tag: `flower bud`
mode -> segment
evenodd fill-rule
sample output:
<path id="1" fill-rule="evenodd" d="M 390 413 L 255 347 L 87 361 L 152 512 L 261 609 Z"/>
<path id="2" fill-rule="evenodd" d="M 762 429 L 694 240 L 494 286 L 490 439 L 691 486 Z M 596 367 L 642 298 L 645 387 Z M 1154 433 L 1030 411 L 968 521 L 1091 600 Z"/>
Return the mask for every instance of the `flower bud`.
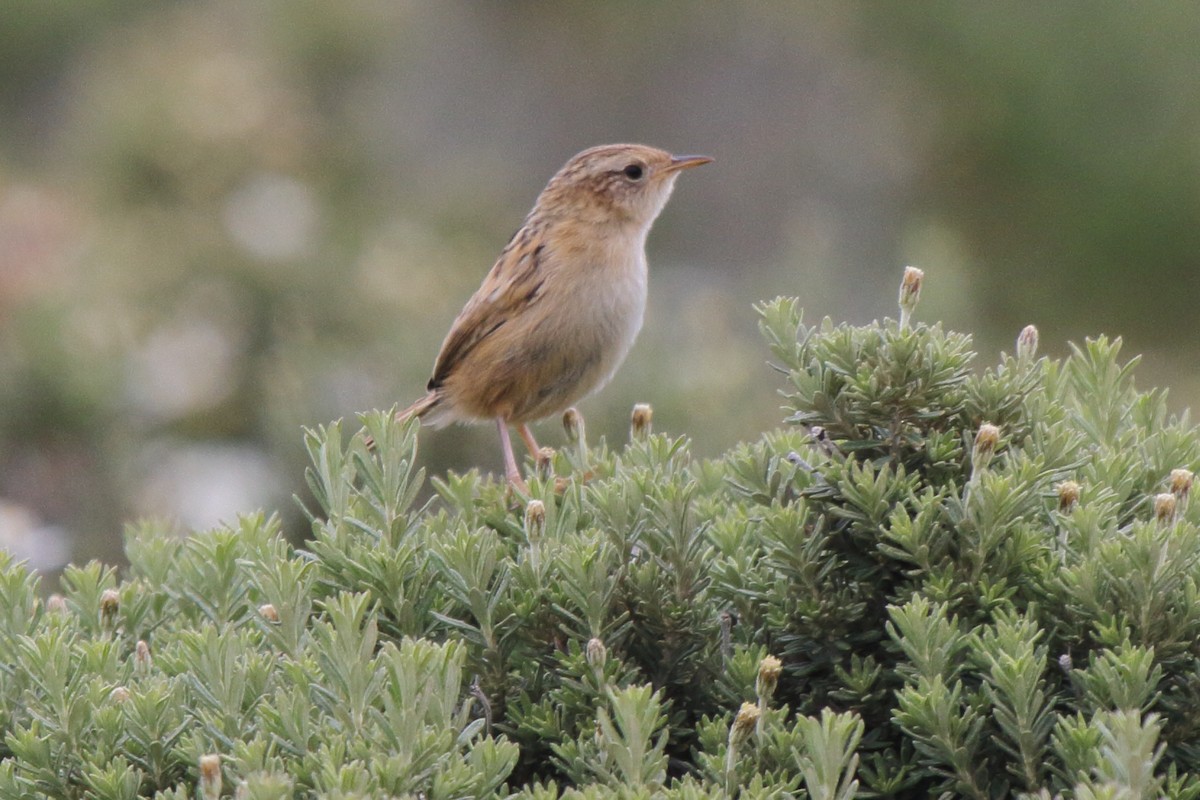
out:
<path id="1" fill-rule="evenodd" d="M 736 778 L 736 769 L 738 761 L 738 750 L 757 729 L 761 713 L 756 705 L 743 702 L 730 728 L 728 739 L 725 766 L 725 788 L 727 796 L 733 796 Z"/>
<path id="2" fill-rule="evenodd" d="M 46 601 L 46 610 L 50 613 L 63 614 L 67 613 L 68 609 L 66 600 L 63 595 L 55 593 L 50 595 Z"/>
<path id="3" fill-rule="evenodd" d="M 269 603 L 267 603 L 259 606 L 258 611 L 259 615 L 268 623 L 278 623 L 280 618 L 278 611 L 274 605 Z"/>
<path id="4" fill-rule="evenodd" d="M 577 443 L 586 440 L 584 416 L 574 407 L 570 407 L 563 414 L 562 421 L 567 440 L 572 443 Z"/>
<path id="5" fill-rule="evenodd" d="M 735 750 L 748 739 L 755 730 L 760 716 L 760 709 L 753 703 L 743 703 L 740 708 L 731 727 L 728 742 L 730 751 Z"/>
<path id="6" fill-rule="evenodd" d="M 1155 518 L 1159 523 L 1168 524 L 1174 521 L 1177 508 L 1177 500 L 1175 495 L 1170 493 L 1160 493 L 1155 496 L 1154 501 L 1154 512 Z"/>
<path id="7" fill-rule="evenodd" d="M 120 608 L 120 596 L 117 590 L 113 589 L 107 589 L 101 594 L 99 607 L 100 609 L 100 619 L 101 625 L 104 629 L 108 630 L 112 629 L 115 624 L 116 618 Z"/>
<path id="8" fill-rule="evenodd" d="M 841 452 L 837 445 L 823 426 L 814 425 L 809 428 L 809 433 L 813 444 L 817 450 L 827 457 L 832 458 L 840 456 Z"/>
<path id="9" fill-rule="evenodd" d="M 117 686 L 110 692 L 109 697 L 110 702 L 118 704 L 126 702 L 131 697 L 129 690 L 123 686 Z"/>
<path id="10" fill-rule="evenodd" d="M 544 479 L 548 479 L 553 473 L 553 461 L 555 454 L 555 450 L 550 447 L 541 447 L 538 452 L 536 458 L 536 469 L 539 476 Z"/>
<path id="11" fill-rule="evenodd" d="M 1064 673 L 1069 675 L 1073 668 L 1073 659 L 1069 653 L 1063 653 L 1058 660 L 1059 667 Z"/>
<path id="12" fill-rule="evenodd" d="M 589 665 L 598 670 L 603 670 L 606 663 L 607 655 L 607 650 L 602 640 L 596 637 L 592 637 L 588 642 L 586 648 L 586 658 Z"/>
<path id="13" fill-rule="evenodd" d="M 199 784 L 201 800 L 218 800 L 222 786 L 221 761 L 219 754 L 207 754 L 200 757 L 199 762 L 200 779 Z"/>
<path id="14" fill-rule="evenodd" d="M 1081 487 L 1078 482 L 1071 480 L 1061 482 L 1057 487 L 1059 511 L 1063 513 L 1070 513 L 1079 500 Z"/>
<path id="15" fill-rule="evenodd" d="M 760 707 L 765 706 L 769 703 L 776 689 L 782 667 L 780 659 L 768 654 L 760 661 L 756 685 L 756 693 L 760 702 Z"/>
<path id="16" fill-rule="evenodd" d="M 1192 471 L 1181 468 L 1173 470 L 1170 474 L 1170 488 L 1171 492 L 1178 500 L 1182 506 L 1186 506 L 1194 480 L 1194 475 Z"/>
<path id="17" fill-rule="evenodd" d="M 652 421 L 653 413 L 652 408 L 649 404 L 639 403 L 634 406 L 632 411 L 631 418 L 630 438 L 634 441 L 640 441 L 645 439 L 652 433 Z"/>
<path id="18" fill-rule="evenodd" d="M 901 327 L 907 326 L 911 316 L 919 301 L 924 274 L 923 270 L 911 266 L 905 268 L 899 293 L 900 321 Z"/>
<path id="19" fill-rule="evenodd" d="M 1018 337 L 1016 343 L 1016 351 L 1018 359 L 1023 360 L 1031 360 L 1036 356 L 1039 340 L 1039 334 L 1037 328 L 1031 324 L 1024 327 Z"/>
<path id="20" fill-rule="evenodd" d="M 980 427 L 976 435 L 972 452 L 972 477 L 987 469 L 993 457 L 1000 438 L 1000 429 L 996 426 L 989 423 L 984 423 Z"/>
<path id="21" fill-rule="evenodd" d="M 150 671 L 153 661 L 150 649 L 147 643 L 143 640 L 138 640 L 135 647 L 134 660 L 135 671 L 139 674 L 145 674 Z"/>
<path id="22" fill-rule="evenodd" d="M 814 467 L 807 461 L 795 450 L 790 450 L 785 457 L 786 461 L 791 464 L 806 472 L 814 472 Z"/>
<path id="23" fill-rule="evenodd" d="M 546 525 L 546 510 L 543 501 L 531 498 L 526 505 L 524 517 L 524 527 L 528 542 L 535 542 L 541 539 L 544 533 Z"/>

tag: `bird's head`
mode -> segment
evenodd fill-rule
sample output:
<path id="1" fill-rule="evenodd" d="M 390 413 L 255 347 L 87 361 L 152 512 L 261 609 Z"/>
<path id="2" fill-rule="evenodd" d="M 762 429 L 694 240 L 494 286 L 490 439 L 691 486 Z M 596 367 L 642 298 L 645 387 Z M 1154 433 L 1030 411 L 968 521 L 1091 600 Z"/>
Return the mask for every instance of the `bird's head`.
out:
<path id="1" fill-rule="evenodd" d="M 647 228 L 659 214 L 670 196 L 676 178 L 682 170 L 710 163 L 713 159 L 706 156 L 676 156 L 657 148 L 634 144 L 600 145 L 583 151 L 570 159 L 549 182 L 539 198 L 536 210 L 556 216 L 560 213 L 579 219 L 602 223 L 609 222 Z"/>

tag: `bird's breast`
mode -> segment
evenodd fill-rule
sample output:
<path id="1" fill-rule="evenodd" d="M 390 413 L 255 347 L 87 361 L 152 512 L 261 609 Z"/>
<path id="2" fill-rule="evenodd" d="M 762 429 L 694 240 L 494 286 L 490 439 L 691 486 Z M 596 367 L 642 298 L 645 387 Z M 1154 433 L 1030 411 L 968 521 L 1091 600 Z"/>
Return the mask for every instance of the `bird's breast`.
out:
<path id="1" fill-rule="evenodd" d="M 601 354 L 600 365 L 604 383 L 628 353 L 643 323 L 647 296 L 647 268 L 643 251 L 638 248 L 630 252 L 606 254 L 607 258 L 585 270 L 583 276 L 574 284 L 572 302 L 564 305 L 571 319 L 563 322 L 573 329 L 581 344 L 587 343 Z"/>

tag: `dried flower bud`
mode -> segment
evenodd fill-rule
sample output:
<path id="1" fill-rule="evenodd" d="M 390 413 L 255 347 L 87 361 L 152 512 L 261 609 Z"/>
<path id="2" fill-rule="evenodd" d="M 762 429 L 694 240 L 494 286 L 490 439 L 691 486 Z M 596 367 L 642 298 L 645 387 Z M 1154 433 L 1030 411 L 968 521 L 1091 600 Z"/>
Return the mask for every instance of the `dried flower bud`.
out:
<path id="1" fill-rule="evenodd" d="M 568 441 L 577 445 L 577 456 L 584 471 L 587 472 L 589 460 L 586 436 L 585 419 L 576 407 L 570 407 L 564 413 L 562 419 Z M 555 492 L 559 493 L 565 489 L 565 482 L 556 481 Z"/>
<path id="2" fill-rule="evenodd" d="M 114 626 L 116 618 L 120 608 L 120 596 L 117 590 L 113 589 L 107 589 L 101 594 L 99 607 L 100 609 L 100 621 L 103 628 L 110 629 Z"/>
<path id="3" fill-rule="evenodd" d="M 145 674 L 152 668 L 153 661 L 150 649 L 147 643 L 143 640 L 138 640 L 135 647 L 134 660 L 135 671 L 140 674 Z"/>
<path id="4" fill-rule="evenodd" d="M 1000 429 L 996 426 L 989 423 L 984 423 L 980 427 L 975 438 L 972 454 L 972 477 L 987 469 L 993 457 L 1000 439 Z"/>
<path id="5" fill-rule="evenodd" d="M 809 463 L 795 450 L 790 450 L 785 457 L 786 461 L 791 464 L 806 472 L 814 472 L 814 467 Z"/>
<path id="6" fill-rule="evenodd" d="M 911 316 L 919 301 L 924 274 L 923 270 L 911 266 L 905 268 L 899 293 L 900 323 L 902 327 L 907 326 Z"/>
<path id="7" fill-rule="evenodd" d="M 768 705 L 776 689 L 782 667 L 781 660 L 771 655 L 767 655 L 760 661 L 756 684 L 756 693 L 762 706 Z"/>
<path id="8" fill-rule="evenodd" d="M 753 703 L 743 703 L 740 708 L 731 727 L 728 741 L 730 750 L 735 750 L 748 739 L 755 730 L 760 716 L 760 709 Z"/>
<path id="9" fill-rule="evenodd" d="M 632 411 L 631 418 L 630 438 L 634 441 L 638 441 L 646 439 L 652 433 L 652 421 L 653 413 L 652 408 L 649 404 L 639 403 L 634 406 Z"/>
<path id="10" fill-rule="evenodd" d="M 63 595 L 55 593 L 50 595 L 46 601 L 46 610 L 50 613 L 63 614 L 67 613 L 68 609 L 66 600 Z"/>
<path id="11" fill-rule="evenodd" d="M 1073 659 L 1069 653 L 1063 653 L 1058 660 L 1058 664 L 1061 670 L 1066 674 L 1070 674 L 1073 668 Z"/>
<path id="12" fill-rule="evenodd" d="M 280 618 L 278 611 L 274 605 L 269 603 L 267 603 L 259 606 L 258 611 L 259 615 L 266 621 L 269 623 L 278 623 Z"/>
<path id="13" fill-rule="evenodd" d="M 1155 519 L 1161 523 L 1168 524 L 1174 521 L 1177 508 L 1177 500 L 1175 495 L 1170 493 L 1160 493 L 1155 496 L 1154 501 L 1154 511 Z"/>
<path id="14" fill-rule="evenodd" d="M 1016 340 L 1016 351 L 1018 359 L 1025 360 L 1031 360 L 1036 356 L 1039 340 L 1039 334 L 1037 328 L 1031 324 L 1024 327 Z"/>
<path id="15" fill-rule="evenodd" d="M 829 435 L 827 430 L 823 427 L 818 425 L 814 425 L 809 428 L 809 433 L 813 443 L 820 452 L 826 456 L 831 458 L 840 456 L 841 452 L 837 445 Z"/>
<path id="16" fill-rule="evenodd" d="M 126 702 L 131 697 L 129 690 L 123 686 L 117 686 L 109 693 L 109 701 L 118 704 Z"/>
<path id="17" fill-rule="evenodd" d="M 218 800 L 222 788 L 221 757 L 217 754 L 207 754 L 200 757 L 199 762 L 200 779 L 199 784 L 201 800 Z"/>
<path id="18" fill-rule="evenodd" d="M 541 447 L 537 453 L 536 462 L 536 470 L 540 477 L 547 480 L 553 473 L 553 461 L 555 454 L 555 450 L 550 447 Z"/>
<path id="19" fill-rule="evenodd" d="M 1170 488 L 1171 492 L 1178 500 L 1180 504 L 1186 506 L 1194 480 L 1194 472 L 1181 468 L 1173 470 L 1170 474 Z"/>
<path id="20" fill-rule="evenodd" d="M 1077 482 L 1072 480 L 1068 480 L 1060 483 L 1057 488 L 1058 494 L 1058 503 L 1059 511 L 1063 513 L 1070 513 L 1079 500 L 1081 485 Z"/>
<path id="21" fill-rule="evenodd" d="M 531 542 L 536 542 L 543 536 L 546 524 L 546 510 L 543 501 L 531 498 L 526 505 L 524 517 L 524 526 L 527 539 Z"/>
<path id="22" fill-rule="evenodd" d="M 607 650 L 602 640 L 596 637 L 592 637 L 587 643 L 586 650 L 586 658 L 589 665 L 598 670 L 602 670 L 606 664 L 607 654 Z"/>
<path id="23" fill-rule="evenodd" d="M 563 413 L 562 422 L 568 442 L 574 443 L 586 441 L 585 426 L 583 415 L 574 407 L 570 407 Z"/>

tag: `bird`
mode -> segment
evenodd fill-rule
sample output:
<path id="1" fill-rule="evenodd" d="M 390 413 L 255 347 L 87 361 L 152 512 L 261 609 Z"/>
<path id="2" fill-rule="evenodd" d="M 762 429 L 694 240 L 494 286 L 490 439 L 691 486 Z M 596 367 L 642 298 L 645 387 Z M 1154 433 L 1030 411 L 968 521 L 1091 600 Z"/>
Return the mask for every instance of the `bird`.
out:
<path id="1" fill-rule="evenodd" d="M 644 246 L 649 230 L 667 202 L 680 172 L 714 161 L 709 156 L 679 155 L 638 143 L 594 146 L 575 155 L 548 181 L 519 229 L 515 232 L 480 285 L 456 317 L 441 346 L 423 397 L 396 414 L 401 420 L 416 417 L 438 428 L 452 422 L 494 422 L 499 431 L 507 481 L 518 488 L 525 488 L 512 448 L 509 427 L 515 427 L 536 459 L 539 449 L 528 424 L 561 412 L 607 384 L 628 353 L 641 328 L 646 307 L 648 272 Z"/>

